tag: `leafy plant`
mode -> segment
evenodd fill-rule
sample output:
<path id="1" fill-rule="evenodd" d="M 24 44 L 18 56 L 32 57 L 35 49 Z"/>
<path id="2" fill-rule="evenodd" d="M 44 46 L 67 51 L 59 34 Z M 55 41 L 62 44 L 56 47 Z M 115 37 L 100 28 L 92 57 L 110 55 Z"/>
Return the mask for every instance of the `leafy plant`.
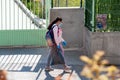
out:
<path id="1" fill-rule="evenodd" d="M 102 60 L 102 58 L 105 53 L 102 51 L 97 51 L 93 56 L 93 58 L 89 58 L 86 56 L 81 56 L 80 59 L 86 63 L 87 63 L 84 67 L 81 73 L 81 75 L 91 79 L 94 80 L 109 80 L 111 77 L 111 80 L 120 80 L 115 78 L 118 76 L 116 75 L 120 76 L 120 75 L 118 75 L 119 70 L 118 69 L 118 68 L 112 65 L 113 66 L 106 66 L 108 63 L 109 62 L 105 59 Z"/>

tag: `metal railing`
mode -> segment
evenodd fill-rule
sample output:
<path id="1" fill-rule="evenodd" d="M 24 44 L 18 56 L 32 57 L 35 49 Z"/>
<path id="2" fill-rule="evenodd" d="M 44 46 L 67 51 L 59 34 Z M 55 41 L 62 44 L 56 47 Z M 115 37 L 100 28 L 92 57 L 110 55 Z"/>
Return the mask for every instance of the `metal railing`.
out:
<path id="1" fill-rule="evenodd" d="M 92 6 L 92 0 L 86 0 L 85 3 L 85 25 L 91 32 L 93 27 L 91 21 L 92 23 L 92 13 L 93 13 L 92 9 L 93 11 Z"/>
<path id="2" fill-rule="evenodd" d="M 37 0 L 39 1 L 33 0 L 0 0 L 0 38 L 0 47 L 3 46 L 46 46 L 45 38 L 44 38 L 46 30 L 45 9 L 44 10 L 45 6 L 43 0 Z M 45 5 L 48 7 L 50 6 Z"/>
<path id="3" fill-rule="evenodd" d="M 118 0 L 86 0 L 85 3 L 86 1 L 85 8 L 85 26 L 90 30 L 94 32 L 98 32 L 96 31 L 103 32 L 111 32 L 120 31 L 120 16 L 119 12 L 120 14 L 120 8 L 119 10 L 120 5 L 120 1 Z"/>
<path id="4" fill-rule="evenodd" d="M 101 16 L 100 19 L 101 17 L 102 28 L 103 26 L 102 30 L 106 32 L 109 32 L 120 31 L 120 13 L 119 15 L 120 11 L 120 0 L 105 0 L 101 1 L 97 0 L 96 0 L 95 4 L 96 2 L 95 6 L 96 8 L 95 13 L 96 17 Z M 96 20 L 96 23 L 95 24 L 98 29 L 97 22 L 100 22 Z M 105 22 L 102 22 L 103 21 Z"/>
<path id="5" fill-rule="evenodd" d="M 41 27 L 45 27 L 46 24 L 44 23 L 46 23 L 44 17 L 45 19 L 44 15 L 45 17 L 45 10 L 43 10 L 44 8 L 43 2 L 39 2 L 41 1 L 37 2 L 32 0 L 4 0 L 0 0 L 0 13 L 1 11 L 0 16 L 0 27 L 1 25 L 0 30 L 1 30 L 22 29 L 36 29 Z M 35 9 L 35 4 L 36 5 L 37 5 L 36 7 L 38 7 L 38 10 Z M 30 2 L 28 3 L 27 1 L 28 1 Z"/>

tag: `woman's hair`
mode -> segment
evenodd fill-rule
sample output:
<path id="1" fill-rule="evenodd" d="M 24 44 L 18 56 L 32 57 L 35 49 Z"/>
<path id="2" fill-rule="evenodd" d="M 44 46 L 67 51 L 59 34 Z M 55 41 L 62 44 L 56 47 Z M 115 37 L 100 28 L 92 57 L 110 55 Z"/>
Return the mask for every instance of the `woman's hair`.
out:
<path id="1" fill-rule="evenodd" d="M 50 30 L 53 25 L 54 24 L 59 21 L 62 21 L 62 18 L 58 17 L 56 19 L 50 23 L 47 29 Z"/>

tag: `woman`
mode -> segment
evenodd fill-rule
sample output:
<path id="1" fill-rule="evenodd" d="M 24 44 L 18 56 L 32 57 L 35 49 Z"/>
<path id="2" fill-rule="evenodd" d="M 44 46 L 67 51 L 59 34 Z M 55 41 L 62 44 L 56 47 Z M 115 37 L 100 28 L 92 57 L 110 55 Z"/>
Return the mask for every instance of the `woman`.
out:
<path id="1" fill-rule="evenodd" d="M 51 65 L 60 64 L 62 64 L 63 65 L 65 70 L 71 69 L 70 68 L 70 67 L 66 65 L 64 57 L 64 51 L 63 46 L 66 46 L 66 42 L 62 37 L 62 28 L 61 28 L 63 23 L 62 22 L 62 18 L 58 17 L 52 22 L 51 23 L 48 27 L 48 30 L 54 29 L 53 30 L 54 42 L 53 40 L 54 44 L 51 48 L 50 46 L 50 52 L 48 56 L 47 64 L 45 70 L 50 71 L 54 70 L 53 69 L 52 67 L 51 69 Z"/>

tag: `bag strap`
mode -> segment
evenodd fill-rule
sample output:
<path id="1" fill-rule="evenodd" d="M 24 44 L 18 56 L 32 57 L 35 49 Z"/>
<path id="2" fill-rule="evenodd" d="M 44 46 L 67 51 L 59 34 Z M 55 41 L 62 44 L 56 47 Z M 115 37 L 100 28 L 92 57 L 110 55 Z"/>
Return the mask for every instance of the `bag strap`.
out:
<path id="1" fill-rule="evenodd" d="M 57 36 L 58 35 L 59 37 L 59 27 L 57 25 L 53 25 L 51 29 L 52 31 L 54 27 L 57 26 L 58 28 Z"/>
<path id="2" fill-rule="evenodd" d="M 60 28 L 58 26 L 58 32 L 57 33 L 59 37 L 59 30 Z"/>
<path id="3" fill-rule="evenodd" d="M 54 24 L 50 30 L 51 30 L 57 25 Z"/>

